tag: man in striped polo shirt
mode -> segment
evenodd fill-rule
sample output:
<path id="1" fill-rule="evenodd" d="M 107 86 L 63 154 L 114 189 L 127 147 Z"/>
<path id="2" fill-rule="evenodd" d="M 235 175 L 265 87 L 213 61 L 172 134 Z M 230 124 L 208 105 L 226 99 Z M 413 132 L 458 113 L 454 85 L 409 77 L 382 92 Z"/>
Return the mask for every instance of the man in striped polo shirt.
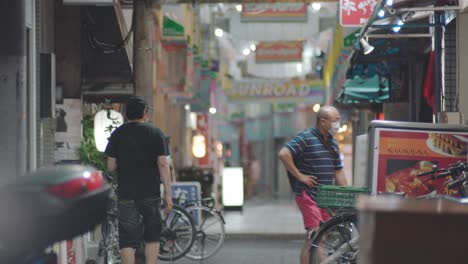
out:
<path id="1" fill-rule="evenodd" d="M 332 185 L 336 182 L 337 185 L 344 186 L 348 186 L 339 153 L 338 145 L 336 141 L 333 137 L 338 131 L 340 127 L 340 115 L 337 109 L 331 106 L 323 106 L 318 113 L 316 127 L 303 131 L 285 145 L 278 154 L 279 158 L 283 163 L 287 170 L 291 186 L 296 195 L 296 202 L 303 216 L 304 226 L 307 231 L 307 235 L 305 243 L 301 253 L 301 264 L 308 264 L 310 256 L 308 239 L 312 232 L 319 227 L 321 221 L 326 221 L 329 217 L 326 211 L 318 207 L 315 201 L 317 189 L 317 185 Z"/>

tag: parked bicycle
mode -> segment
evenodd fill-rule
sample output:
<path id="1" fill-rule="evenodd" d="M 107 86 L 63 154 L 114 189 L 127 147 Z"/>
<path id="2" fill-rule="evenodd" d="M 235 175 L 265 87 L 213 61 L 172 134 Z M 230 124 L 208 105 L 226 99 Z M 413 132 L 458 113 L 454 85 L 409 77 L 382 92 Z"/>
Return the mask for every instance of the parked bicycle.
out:
<path id="1" fill-rule="evenodd" d="M 221 213 L 214 208 L 215 203 L 213 198 L 206 198 L 199 201 L 176 201 L 180 204 L 184 206 L 184 210 L 191 216 L 194 221 L 196 232 L 195 240 L 190 250 L 187 252 L 186 257 L 193 260 L 202 260 L 207 259 L 215 255 L 222 248 L 225 237 L 225 221 Z"/>
<path id="2" fill-rule="evenodd" d="M 162 223 L 163 227 L 161 232 L 160 249 L 159 259 L 165 261 L 174 261 L 183 257 L 191 248 L 195 240 L 196 234 L 196 229 L 193 221 L 191 215 L 180 206 L 174 205 L 173 209 L 168 215 L 164 214 L 162 209 Z M 118 215 L 117 198 L 115 194 L 116 185 L 112 184 L 114 192 L 111 206 L 108 208 L 106 221 L 101 225 L 102 239 L 99 244 L 97 264 L 117 264 L 121 263 L 119 248 L 118 229 Z M 109 182 L 112 182 L 112 178 L 107 177 Z"/>
<path id="3" fill-rule="evenodd" d="M 310 264 L 350 263 L 348 264 L 357 263 L 358 259 L 359 248 L 358 243 L 360 235 L 357 226 L 357 215 L 353 205 L 353 200 L 357 194 L 365 192 L 356 188 L 329 186 L 320 186 L 318 195 L 320 200 L 321 195 L 326 196 L 326 192 L 331 189 L 337 191 L 341 190 L 341 194 L 348 198 L 346 204 L 333 204 L 332 202 L 328 204 L 318 202 L 319 206 L 337 210 L 337 213 L 317 230 L 310 239 L 311 243 L 310 253 L 311 253 Z M 436 180 L 451 177 L 446 183 L 447 188 L 457 190 L 462 197 L 467 197 L 464 184 L 467 180 L 466 172 L 468 172 L 468 165 L 464 162 L 459 162 L 450 165 L 448 169 L 439 169 L 437 165 L 433 166 L 431 171 L 418 174 L 418 177 L 425 177 L 429 176 L 429 179 Z M 428 195 L 420 196 L 419 199 L 424 199 L 430 197 L 446 197 L 441 195 L 436 195 L 436 193 L 432 193 Z M 404 193 L 400 193 L 399 195 L 404 195 Z"/>

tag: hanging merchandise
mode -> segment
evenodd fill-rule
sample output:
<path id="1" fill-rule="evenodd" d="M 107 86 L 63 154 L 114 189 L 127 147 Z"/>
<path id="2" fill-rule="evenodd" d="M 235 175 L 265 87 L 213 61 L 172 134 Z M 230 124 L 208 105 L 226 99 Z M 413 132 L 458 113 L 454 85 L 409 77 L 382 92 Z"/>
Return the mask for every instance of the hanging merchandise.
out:
<path id="1" fill-rule="evenodd" d="M 425 99 L 428 104 L 432 109 L 434 111 L 435 100 L 434 93 L 434 69 L 435 55 L 434 51 L 432 52 L 431 52 L 428 65 L 424 84 L 423 93 Z"/>

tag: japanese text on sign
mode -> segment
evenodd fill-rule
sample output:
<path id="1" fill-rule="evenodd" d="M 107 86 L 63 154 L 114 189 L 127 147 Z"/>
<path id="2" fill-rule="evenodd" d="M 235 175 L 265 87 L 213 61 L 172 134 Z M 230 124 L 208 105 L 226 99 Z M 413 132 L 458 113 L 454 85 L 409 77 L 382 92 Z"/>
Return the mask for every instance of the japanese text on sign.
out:
<path id="1" fill-rule="evenodd" d="M 368 20 L 371 15 L 376 4 L 378 0 L 340 0 L 340 10 L 341 24 L 344 26 L 361 26 L 365 24 Z"/>

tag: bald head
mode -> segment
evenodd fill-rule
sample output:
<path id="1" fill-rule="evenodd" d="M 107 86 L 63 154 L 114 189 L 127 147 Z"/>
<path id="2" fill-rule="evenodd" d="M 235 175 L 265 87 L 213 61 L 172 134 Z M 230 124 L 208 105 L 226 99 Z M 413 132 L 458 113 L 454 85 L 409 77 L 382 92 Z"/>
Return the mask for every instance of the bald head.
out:
<path id="1" fill-rule="evenodd" d="M 340 117 L 338 110 L 335 107 L 331 106 L 324 106 L 320 108 L 320 109 L 317 116 L 317 124 L 319 123 L 322 118 L 326 119 L 330 121 L 334 121 L 335 119 L 339 119 Z"/>

